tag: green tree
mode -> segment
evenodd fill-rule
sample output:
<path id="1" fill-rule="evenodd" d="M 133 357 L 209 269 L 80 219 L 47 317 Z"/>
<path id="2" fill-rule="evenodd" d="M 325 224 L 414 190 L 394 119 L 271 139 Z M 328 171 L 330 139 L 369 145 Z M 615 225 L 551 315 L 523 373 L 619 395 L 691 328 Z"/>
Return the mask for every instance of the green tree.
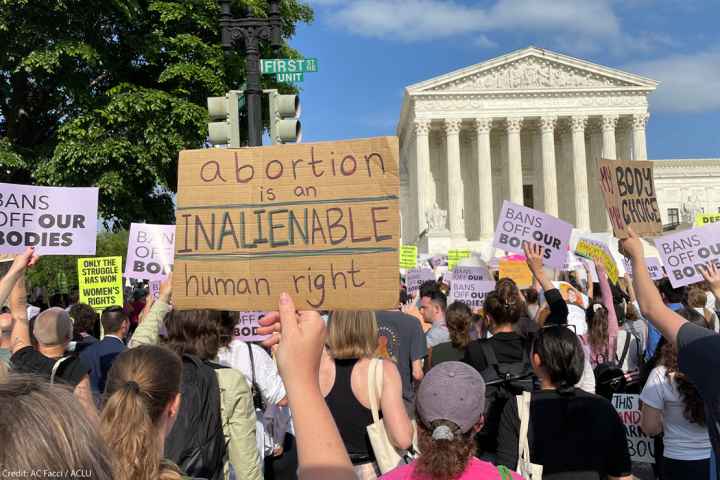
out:
<path id="1" fill-rule="evenodd" d="M 132 221 L 173 223 L 172 193 L 177 185 L 177 153 L 184 148 L 202 148 L 207 134 L 206 97 L 219 95 L 244 83 L 244 58 L 241 52 L 224 52 L 220 43 L 219 8 L 216 0 L 0 0 L 0 169 L 3 181 L 37 185 L 96 186 L 100 188 L 100 216 L 115 230 L 127 228 Z M 296 23 L 312 21 L 312 9 L 298 0 L 282 0 L 283 35 L 286 40 L 294 34 Z M 266 0 L 237 1 L 235 7 L 248 9 L 253 15 L 264 16 L 268 8 Z M 290 92 L 295 89 L 289 85 L 277 85 L 267 76 L 264 86 Z M 286 46 L 282 55 L 296 58 L 300 54 Z M 263 56 L 272 57 L 268 49 Z"/>

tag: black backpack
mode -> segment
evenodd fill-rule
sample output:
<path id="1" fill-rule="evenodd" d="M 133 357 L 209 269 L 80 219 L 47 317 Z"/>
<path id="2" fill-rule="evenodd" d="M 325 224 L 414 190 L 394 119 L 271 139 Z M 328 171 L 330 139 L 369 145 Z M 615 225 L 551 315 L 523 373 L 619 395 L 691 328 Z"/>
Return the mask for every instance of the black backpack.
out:
<path id="1" fill-rule="evenodd" d="M 166 440 L 165 447 L 165 457 L 178 465 L 187 476 L 215 480 L 223 479 L 224 466 L 227 449 L 222 427 L 219 384 L 215 370 L 224 367 L 210 362 L 205 362 L 194 356 L 185 354 L 182 358 L 183 363 L 180 407 L 175 424 Z"/>
<path id="2" fill-rule="evenodd" d="M 622 353 L 619 359 L 615 356 L 616 361 L 606 361 L 597 365 L 594 370 L 594 374 L 596 383 L 596 394 L 612 401 L 613 394 L 625 392 L 627 385 L 627 379 L 622 367 L 629 351 L 631 336 L 631 332 L 626 332 L 624 345 Z"/>
<path id="3" fill-rule="evenodd" d="M 486 387 L 485 425 L 477 437 L 481 449 L 492 452 L 496 451 L 500 420 L 505 406 L 509 400 L 514 400 L 517 395 L 521 395 L 525 391 L 531 392 L 534 388 L 534 376 L 527 348 L 523 346 L 523 359 L 517 362 L 500 364 L 491 345 L 486 341 L 479 341 L 480 346 L 488 366 L 480 373 L 485 381 Z"/>

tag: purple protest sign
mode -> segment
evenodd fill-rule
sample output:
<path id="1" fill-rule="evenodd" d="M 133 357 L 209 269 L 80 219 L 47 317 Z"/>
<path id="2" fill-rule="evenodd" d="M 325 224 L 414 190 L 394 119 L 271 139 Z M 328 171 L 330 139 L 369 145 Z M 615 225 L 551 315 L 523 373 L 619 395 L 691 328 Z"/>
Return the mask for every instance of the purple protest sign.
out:
<path id="1" fill-rule="evenodd" d="M 131 223 L 124 276 L 128 278 L 155 280 L 163 280 L 171 270 L 174 260 L 175 225 L 160 225 Z"/>
<path id="2" fill-rule="evenodd" d="M 477 308 L 482 308 L 484 304 L 486 296 L 495 289 L 495 281 L 459 280 L 455 279 L 452 284 L 448 301 L 451 303 L 457 301 L 465 304 L 472 309 Z"/>
<path id="3" fill-rule="evenodd" d="M 490 281 L 492 278 L 487 268 L 480 266 L 456 266 L 453 271 L 452 280 L 457 281 L 471 280 L 472 281 Z"/>
<path id="4" fill-rule="evenodd" d="M 149 292 L 153 299 L 156 300 L 159 298 L 160 288 L 161 281 L 150 281 L 149 284 Z"/>
<path id="5" fill-rule="evenodd" d="M 435 276 L 432 270 L 427 268 L 417 269 L 409 270 L 406 275 L 406 283 L 407 293 L 411 295 L 418 291 L 421 285 L 426 281 L 435 281 Z"/>
<path id="6" fill-rule="evenodd" d="M 572 225 L 553 216 L 506 201 L 503 204 L 495 231 L 493 246 L 502 250 L 518 253 L 523 253 L 522 248 L 524 242 L 540 244 L 545 250 L 543 262 L 548 266 L 561 269 L 567 258 L 568 245 L 572 230 Z"/>
<path id="7" fill-rule="evenodd" d="M 265 314 L 265 312 L 238 312 L 238 322 L 233 330 L 233 340 L 241 340 L 247 342 L 252 342 L 265 340 L 270 335 L 258 335 L 256 331 L 259 326 L 260 326 L 258 322 Z"/>
<path id="8" fill-rule="evenodd" d="M 663 268 L 659 260 L 653 257 L 646 257 L 645 262 L 647 266 L 648 273 L 649 273 L 652 280 L 660 280 L 665 277 L 665 273 Z M 627 273 L 631 276 L 633 275 L 632 262 L 628 259 L 623 257 L 623 265 Z"/>
<path id="9" fill-rule="evenodd" d="M 98 189 L 93 187 L 82 188 L 46 187 L 0 183 L 0 253 L 22 253 L 27 246 L 33 246 L 40 255 L 94 255 L 96 251 Z"/>
<path id="10" fill-rule="evenodd" d="M 712 263 L 720 269 L 720 222 L 702 227 L 671 234 L 655 239 L 655 245 L 661 257 L 672 286 L 676 288 L 704 281 L 699 270 Z"/>

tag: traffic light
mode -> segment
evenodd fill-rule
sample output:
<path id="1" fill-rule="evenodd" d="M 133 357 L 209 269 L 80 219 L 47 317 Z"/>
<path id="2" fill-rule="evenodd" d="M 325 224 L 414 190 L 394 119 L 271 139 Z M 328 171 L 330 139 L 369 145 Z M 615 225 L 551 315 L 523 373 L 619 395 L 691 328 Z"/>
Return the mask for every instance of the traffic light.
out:
<path id="1" fill-rule="evenodd" d="M 214 121 L 208 123 L 208 140 L 210 144 L 217 145 L 226 145 L 230 148 L 240 148 L 240 113 L 241 103 L 244 103 L 244 93 L 241 91 L 229 91 L 224 97 L 209 97 L 207 100 L 209 118 Z"/>
<path id="2" fill-rule="evenodd" d="M 269 96 L 270 130 L 271 144 L 300 143 L 302 138 L 302 130 L 300 121 L 298 119 L 301 113 L 301 109 L 299 96 L 292 94 L 280 94 L 275 90 L 264 90 Z"/>

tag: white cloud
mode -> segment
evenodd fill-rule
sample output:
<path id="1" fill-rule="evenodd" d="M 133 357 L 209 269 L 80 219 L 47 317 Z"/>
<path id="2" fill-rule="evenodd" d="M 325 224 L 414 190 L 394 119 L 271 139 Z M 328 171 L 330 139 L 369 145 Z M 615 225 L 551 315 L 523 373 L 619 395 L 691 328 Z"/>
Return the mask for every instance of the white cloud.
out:
<path id="1" fill-rule="evenodd" d="M 691 54 L 675 54 L 654 60 L 633 63 L 625 66 L 625 70 L 652 78 L 662 83 L 658 88 L 651 101 L 654 109 L 671 112 L 689 112 L 720 111 L 720 54 L 720 45 L 704 51 Z"/>
<path id="2" fill-rule="evenodd" d="M 473 38 L 473 44 L 481 48 L 494 48 L 498 46 L 498 44 L 483 34 L 479 34 Z"/>

